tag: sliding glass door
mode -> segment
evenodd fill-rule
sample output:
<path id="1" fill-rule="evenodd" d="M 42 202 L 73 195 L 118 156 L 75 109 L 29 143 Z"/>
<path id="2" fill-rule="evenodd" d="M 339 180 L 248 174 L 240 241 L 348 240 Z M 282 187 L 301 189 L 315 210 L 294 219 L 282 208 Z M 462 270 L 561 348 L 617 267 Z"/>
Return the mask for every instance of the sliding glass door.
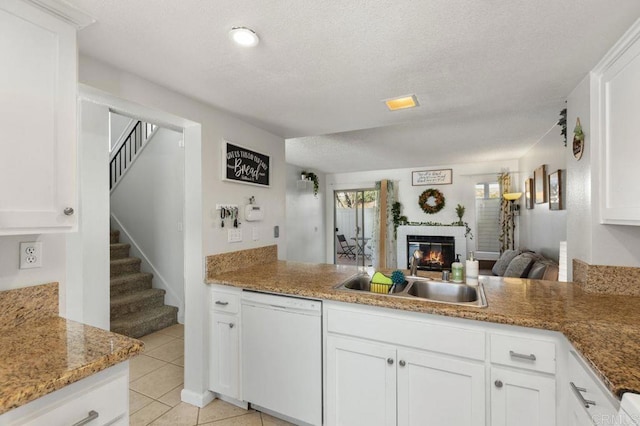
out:
<path id="1" fill-rule="evenodd" d="M 363 266 L 371 266 L 373 254 L 370 243 L 373 236 L 373 221 L 376 209 L 377 198 L 375 189 L 359 189 L 361 190 L 334 191 L 334 205 L 335 241 L 334 264 L 345 264 Z"/>

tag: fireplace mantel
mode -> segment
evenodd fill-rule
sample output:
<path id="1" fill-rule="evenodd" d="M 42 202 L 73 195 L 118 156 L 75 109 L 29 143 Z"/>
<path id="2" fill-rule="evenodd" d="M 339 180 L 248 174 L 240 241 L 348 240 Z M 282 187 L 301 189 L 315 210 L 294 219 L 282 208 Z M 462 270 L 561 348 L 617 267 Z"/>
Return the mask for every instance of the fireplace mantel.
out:
<path id="1" fill-rule="evenodd" d="M 408 235 L 435 236 L 453 236 L 455 239 L 455 248 L 456 254 L 460 254 L 460 259 L 463 260 L 467 259 L 467 243 L 465 235 L 467 229 L 463 226 L 431 226 L 421 225 L 417 226 L 407 225 L 397 227 L 397 267 L 404 270 L 406 260 L 408 257 L 406 240 Z"/>

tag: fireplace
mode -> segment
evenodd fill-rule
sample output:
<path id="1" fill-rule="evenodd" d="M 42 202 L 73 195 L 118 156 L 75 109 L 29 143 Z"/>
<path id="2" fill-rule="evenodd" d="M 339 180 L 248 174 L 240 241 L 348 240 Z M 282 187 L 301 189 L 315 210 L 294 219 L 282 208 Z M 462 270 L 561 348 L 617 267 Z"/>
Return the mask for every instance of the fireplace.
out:
<path id="1" fill-rule="evenodd" d="M 452 236 L 435 236 L 413 235 L 407 235 L 407 270 L 410 266 L 411 258 L 416 250 L 422 251 L 423 255 L 418 264 L 417 268 L 421 270 L 437 271 L 450 270 L 451 266 L 455 259 L 455 238 Z"/>

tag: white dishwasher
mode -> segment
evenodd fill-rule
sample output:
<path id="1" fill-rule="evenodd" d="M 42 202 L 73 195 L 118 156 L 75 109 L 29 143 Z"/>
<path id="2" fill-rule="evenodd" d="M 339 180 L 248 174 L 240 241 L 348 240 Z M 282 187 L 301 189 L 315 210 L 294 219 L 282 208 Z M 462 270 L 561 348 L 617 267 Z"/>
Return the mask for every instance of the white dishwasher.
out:
<path id="1" fill-rule="evenodd" d="M 242 296 L 241 322 L 242 364 L 242 399 L 250 403 L 258 409 L 262 408 L 311 425 L 322 425 L 322 362 L 321 301 L 247 291 L 243 291 Z"/>

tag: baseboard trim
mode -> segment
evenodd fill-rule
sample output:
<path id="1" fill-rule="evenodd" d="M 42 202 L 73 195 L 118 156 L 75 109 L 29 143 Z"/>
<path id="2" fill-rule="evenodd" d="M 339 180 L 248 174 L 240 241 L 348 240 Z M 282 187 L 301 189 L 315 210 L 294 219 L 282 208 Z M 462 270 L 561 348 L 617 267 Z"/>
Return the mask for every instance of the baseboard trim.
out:
<path id="1" fill-rule="evenodd" d="M 181 392 L 181 400 L 186 403 L 202 408 L 209 404 L 209 403 L 215 399 L 215 394 L 209 391 L 205 391 L 204 393 L 195 392 L 184 388 Z"/>

